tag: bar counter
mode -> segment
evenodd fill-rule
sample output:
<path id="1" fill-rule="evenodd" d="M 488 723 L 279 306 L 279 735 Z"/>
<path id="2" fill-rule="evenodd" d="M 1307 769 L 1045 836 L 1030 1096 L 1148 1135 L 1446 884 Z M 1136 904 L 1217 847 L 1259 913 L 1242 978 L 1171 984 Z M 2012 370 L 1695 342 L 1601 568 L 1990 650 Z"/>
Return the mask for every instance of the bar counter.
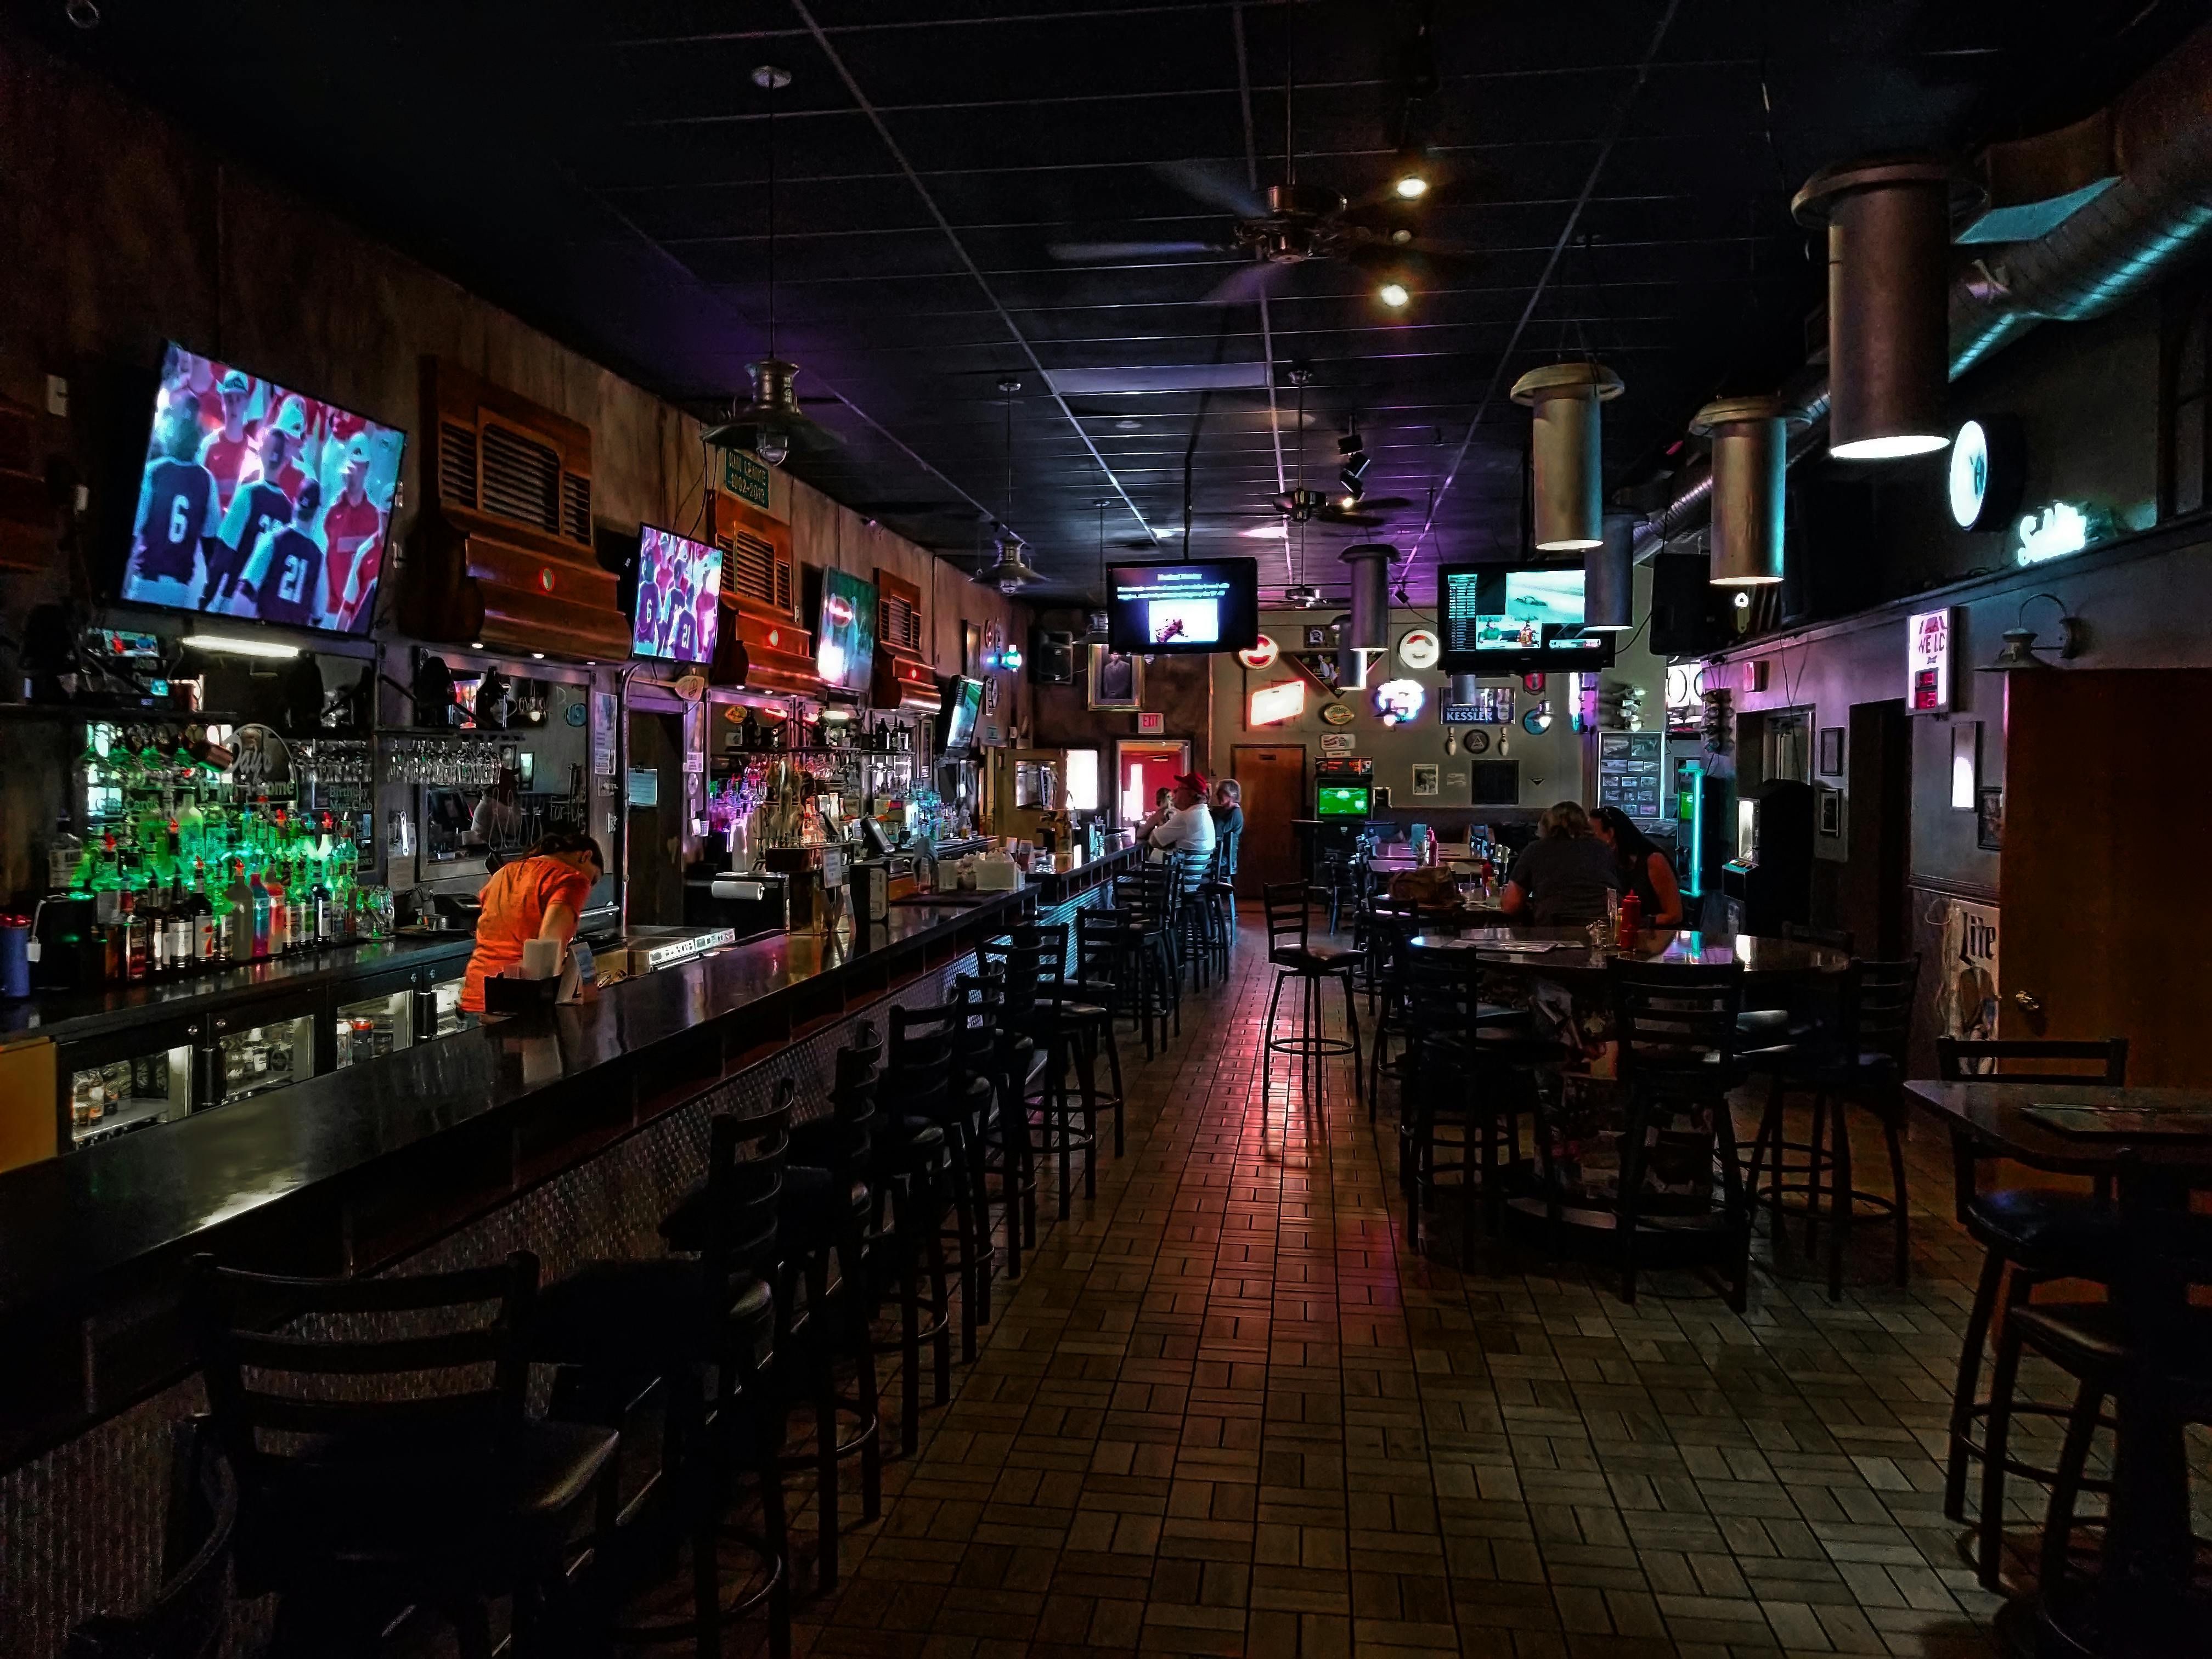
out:
<path id="1" fill-rule="evenodd" d="M 293 1273 L 373 1273 L 416 1254 L 584 1164 L 722 1082 L 792 1049 L 907 983 L 938 975 L 1034 908 L 1040 883 L 1019 890 L 897 904 L 888 921 L 840 935 L 776 934 L 592 993 L 574 1006 L 498 1021 L 0 1176 L 0 1471 L 15 1467 L 178 1380 L 191 1369 L 175 1307 L 180 1269 L 191 1253 L 210 1249 L 229 1263 Z M 802 1085 L 801 1110 L 819 1102 Z M 933 981 L 915 1000 L 936 1000 Z"/>
<path id="2" fill-rule="evenodd" d="M 1053 854 L 1048 866 L 1041 860 L 1031 866 L 1029 879 L 1042 903 L 1049 907 L 1079 896 L 1134 868 L 1141 855 L 1141 848 L 1133 846 L 1109 850 L 1095 858 L 1079 854 Z"/>

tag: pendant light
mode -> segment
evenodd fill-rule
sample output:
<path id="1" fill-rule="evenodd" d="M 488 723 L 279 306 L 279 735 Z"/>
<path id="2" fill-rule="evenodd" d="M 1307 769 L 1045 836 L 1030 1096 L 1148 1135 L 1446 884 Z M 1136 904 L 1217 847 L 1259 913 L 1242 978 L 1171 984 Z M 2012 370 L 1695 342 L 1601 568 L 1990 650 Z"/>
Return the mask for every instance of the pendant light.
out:
<path id="1" fill-rule="evenodd" d="M 776 356 L 776 187 L 775 95 L 792 82 L 789 70 L 765 64 L 752 70 L 752 82 L 769 94 L 768 125 L 768 354 L 746 366 L 751 386 L 750 400 L 702 434 L 705 442 L 718 447 L 751 451 L 769 468 L 782 465 L 793 447 L 823 449 L 839 441 L 835 434 L 805 415 L 799 409 L 793 382 L 799 366 Z"/>
<path id="2" fill-rule="evenodd" d="M 1786 423 L 1783 402 L 1771 396 L 1717 400 L 1699 410 L 1691 431 L 1712 439 L 1710 584 L 1741 587 L 1779 583 L 1783 579 L 1785 495 Z"/>
<path id="3" fill-rule="evenodd" d="M 2084 627 L 2080 618 L 2071 613 L 2056 594 L 2043 592 L 2031 595 L 2020 604 L 2014 628 L 2002 631 L 2003 646 L 1992 661 L 1978 668 L 1978 672 L 2008 673 L 2027 670 L 2048 670 L 2054 665 L 2036 653 L 2037 632 L 2026 625 L 2025 617 L 2028 607 L 2039 601 L 2047 601 L 2058 607 L 2060 636 L 2058 653 L 2062 659 L 2073 659 L 2085 648 Z"/>
<path id="4" fill-rule="evenodd" d="M 980 585 L 997 586 L 1003 594 L 1012 595 L 1041 579 L 1037 572 L 1024 561 L 1022 542 L 1010 526 L 1015 496 L 1014 457 L 1012 444 L 1012 413 L 1013 395 L 1020 389 L 1021 381 L 1008 376 L 997 383 L 1004 398 L 1006 474 L 1004 513 L 998 525 L 998 556 L 995 564 L 979 571 L 974 580 Z"/>
<path id="5" fill-rule="evenodd" d="M 1285 602 L 1299 609 L 1312 609 L 1321 602 L 1318 590 L 1304 580 L 1306 525 L 1322 501 L 1317 492 L 1309 492 L 1304 486 L 1304 405 L 1305 389 L 1313 378 L 1311 368 L 1298 363 L 1287 370 L 1287 379 L 1297 392 L 1296 424 L 1297 437 L 1297 483 L 1283 500 L 1288 501 L 1285 548 L 1286 565 L 1294 580 L 1285 593 Z M 1296 549 L 1294 559 L 1289 538 L 1291 526 L 1296 529 Z"/>
<path id="6" fill-rule="evenodd" d="M 1949 371 L 1948 310 L 1950 210 L 1955 192 L 1966 187 L 1948 163 L 1931 156 L 1880 158 L 1825 168 L 1809 179 L 1791 204 L 1798 223 L 1827 231 L 1829 454 L 1841 459 L 1881 460 L 1938 451 L 1949 442 L 1943 410 Z"/>
<path id="7" fill-rule="evenodd" d="M 1096 498 L 1094 503 L 1097 514 L 1097 605 L 1088 611 L 1086 630 L 1080 642 L 1095 646 L 1106 646 L 1109 641 L 1108 605 L 1110 600 L 1106 569 L 1103 522 L 1106 511 L 1114 498 Z"/>
<path id="8" fill-rule="evenodd" d="M 1584 629 L 1590 631 L 1626 631 L 1633 629 L 1633 538 L 1638 520 L 1632 514 L 1609 510 L 1602 515 L 1601 544 L 1589 550 L 1584 556 Z"/>
<path id="9" fill-rule="evenodd" d="M 1620 395 L 1624 384 L 1614 372 L 1592 361 L 1561 362 L 1530 371 L 1514 383 L 1510 396 L 1533 410 L 1534 545 L 1540 551 L 1583 551 L 1601 544 L 1601 425 L 1599 404 Z"/>

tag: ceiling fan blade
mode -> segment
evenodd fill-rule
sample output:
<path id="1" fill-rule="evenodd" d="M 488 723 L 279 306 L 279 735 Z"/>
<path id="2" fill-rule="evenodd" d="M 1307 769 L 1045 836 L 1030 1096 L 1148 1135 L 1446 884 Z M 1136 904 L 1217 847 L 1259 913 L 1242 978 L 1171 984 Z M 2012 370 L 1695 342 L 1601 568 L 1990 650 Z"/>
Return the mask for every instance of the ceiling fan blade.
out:
<path id="1" fill-rule="evenodd" d="M 1316 516 L 1316 521 L 1333 526 L 1364 529 L 1379 528 L 1388 522 L 1387 519 L 1344 512 L 1337 509 L 1323 508 Z"/>
<path id="2" fill-rule="evenodd" d="M 1223 163 L 1194 160 L 1157 163 L 1153 168 L 1160 176 L 1203 204 L 1242 219 L 1264 218 L 1269 211 L 1266 202 L 1239 174 Z"/>
<path id="3" fill-rule="evenodd" d="M 1226 276 L 1204 296 L 1204 303 L 1224 306 L 1256 302 L 1270 295 L 1288 274 L 1289 267 L 1260 260 L 1241 267 Z"/>
<path id="4" fill-rule="evenodd" d="M 1054 260 L 1078 263 L 1116 262 L 1236 251 L 1223 245 L 1195 240 L 1059 242 L 1048 245 L 1048 252 Z"/>
<path id="5" fill-rule="evenodd" d="M 1362 495 L 1352 510 L 1362 513 L 1389 513 L 1401 511 L 1415 504 L 1410 498 L 1394 496 L 1372 497 Z"/>

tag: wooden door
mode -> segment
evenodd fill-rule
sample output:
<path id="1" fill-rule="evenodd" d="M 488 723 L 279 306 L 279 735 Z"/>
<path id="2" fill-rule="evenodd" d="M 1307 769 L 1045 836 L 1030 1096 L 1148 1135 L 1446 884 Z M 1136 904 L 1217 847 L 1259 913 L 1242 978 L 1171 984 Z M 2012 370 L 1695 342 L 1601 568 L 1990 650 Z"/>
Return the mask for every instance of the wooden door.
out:
<path id="1" fill-rule="evenodd" d="M 1310 816 L 1306 791 L 1306 753 L 1301 744 L 1237 744 L 1232 748 L 1231 773 L 1241 787 L 1245 829 L 1241 846 L 1237 887 L 1240 896 L 1258 896 L 1267 884 L 1299 880 L 1304 873 L 1299 845 L 1291 821 Z"/>
<path id="2" fill-rule="evenodd" d="M 2205 951 L 2191 831 L 2212 817 L 2212 774 L 2196 751 L 2195 714 L 2212 700 L 2212 671 L 2077 671 L 2053 668 L 2007 676 L 1998 987 L 2002 1036 L 2130 1039 L 2130 1082 L 2154 1085 L 2212 1085 L 2212 953 Z"/>
<path id="3" fill-rule="evenodd" d="M 1910 860 L 1911 729 L 1903 699 L 1853 705 L 1850 710 L 1845 761 L 1847 860 L 1840 873 L 1837 922 L 1851 933 L 1859 955 L 1893 961 L 1907 954 L 1907 880 Z"/>
<path id="4" fill-rule="evenodd" d="M 632 804 L 628 807 L 626 864 L 628 883 L 627 923 L 635 926 L 680 923 L 683 919 L 684 773 L 682 767 L 683 738 L 680 715 L 633 709 L 629 714 L 629 771 L 639 777 L 653 774 L 651 805 Z M 627 796 L 635 803 L 631 778 L 624 779 Z"/>

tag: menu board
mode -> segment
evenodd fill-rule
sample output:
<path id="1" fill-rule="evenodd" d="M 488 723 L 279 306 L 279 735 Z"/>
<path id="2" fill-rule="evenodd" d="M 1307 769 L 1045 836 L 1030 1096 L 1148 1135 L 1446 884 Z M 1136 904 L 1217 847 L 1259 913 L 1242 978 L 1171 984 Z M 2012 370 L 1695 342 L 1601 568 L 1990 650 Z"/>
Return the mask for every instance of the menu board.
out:
<path id="1" fill-rule="evenodd" d="M 1662 776 L 1664 736 L 1660 732 L 1600 732 L 1598 765 L 1599 805 L 1615 806 L 1633 819 L 1650 821 L 1662 819 Z"/>

